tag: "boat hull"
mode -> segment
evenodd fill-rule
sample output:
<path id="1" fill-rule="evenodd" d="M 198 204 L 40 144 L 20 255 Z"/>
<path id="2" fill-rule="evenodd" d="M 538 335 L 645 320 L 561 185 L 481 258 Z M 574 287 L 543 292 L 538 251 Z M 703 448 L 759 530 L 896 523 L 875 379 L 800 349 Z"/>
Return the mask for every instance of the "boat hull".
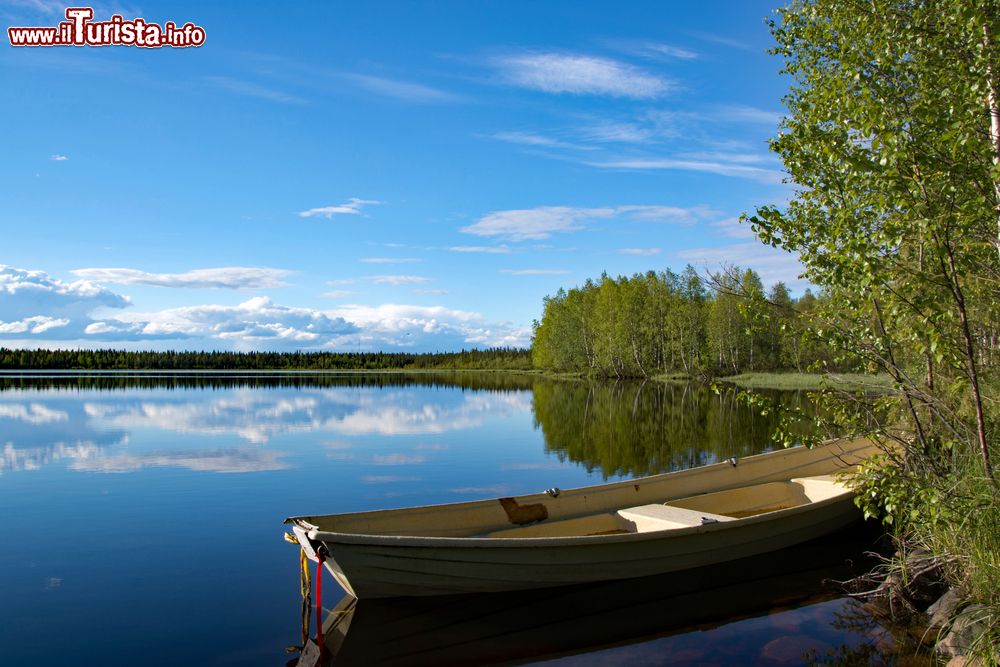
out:
<path id="1" fill-rule="evenodd" d="M 562 492 L 557 498 L 539 494 L 519 498 L 377 512 L 292 519 L 293 529 L 308 557 L 316 560 L 318 551 L 324 552 L 326 566 L 346 591 L 359 599 L 500 592 L 636 578 L 668 573 L 754 556 L 805 542 L 842 529 L 861 517 L 846 486 L 819 499 L 791 507 L 768 510 L 741 518 L 734 515 L 669 529 L 642 529 L 626 533 L 543 536 L 546 528 L 615 510 L 642 510 L 646 503 L 676 503 L 679 507 L 726 492 L 741 492 L 807 476 L 824 476 L 854 465 L 872 453 L 869 442 L 847 441 L 815 450 L 785 450 L 748 458 L 735 466 L 725 463 L 653 477 Z M 518 517 L 518 512 L 537 507 L 546 518 L 528 521 Z M 424 534 L 398 534 L 400 524 L 424 530 Z M 696 507 L 693 513 L 700 516 L 705 507 Z M 324 525 L 343 530 L 323 530 Z M 437 516 L 438 525 L 428 520 Z"/>
<path id="2" fill-rule="evenodd" d="M 785 511 L 786 517 L 762 517 L 700 527 L 683 535 L 676 531 L 623 536 L 621 540 L 571 545 L 509 547 L 501 543 L 495 546 L 393 546 L 323 541 L 333 556 L 325 564 L 346 590 L 360 599 L 511 591 L 658 575 L 748 557 L 795 545 L 834 532 L 861 518 L 849 497 L 818 507 L 810 507 L 808 512 Z"/>

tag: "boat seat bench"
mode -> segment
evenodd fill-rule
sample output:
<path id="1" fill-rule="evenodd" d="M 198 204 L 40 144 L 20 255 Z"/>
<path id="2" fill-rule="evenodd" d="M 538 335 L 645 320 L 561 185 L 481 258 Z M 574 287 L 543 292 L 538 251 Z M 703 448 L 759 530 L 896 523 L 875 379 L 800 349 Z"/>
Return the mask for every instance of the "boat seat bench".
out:
<path id="1" fill-rule="evenodd" d="M 482 537 L 512 537 L 519 538 L 609 535 L 619 533 L 641 533 L 697 526 L 752 516 L 822 500 L 842 493 L 846 488 L 831 476 L 814 476 L 779 482 L 770 482 L 696 495 L 672 500 L 667 503 L 655 503 L 554 521 L 544 521 L 530 525 L 496 530 L 487 533 Z"/>
<path id="2" fill-rule="evenodd" d="M 626 521 L 635 525 L 635 532 L 646 532 L 674 528 L 688 527 L 724 521 L 732 521 L 732 517 L 700 511 L 672 506 L 668 504 L 650 504 L 619 510 L 616 514 Z"/>

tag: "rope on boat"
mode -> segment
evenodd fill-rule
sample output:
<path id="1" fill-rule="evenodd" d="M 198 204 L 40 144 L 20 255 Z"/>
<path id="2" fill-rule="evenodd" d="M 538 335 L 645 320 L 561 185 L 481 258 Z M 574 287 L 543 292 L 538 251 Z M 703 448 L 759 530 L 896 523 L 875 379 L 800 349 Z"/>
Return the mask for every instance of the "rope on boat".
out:
<path id="1" fill-rule="evenodd" d="M 300 548 L 300 592 L 302 599 L 301 612 L 302 634 L 302 645 L 305 645 L 309 637 L 311 613 L 311 584 L 308 560 L 304 550 Z"/>
<path id="2" fill-rule="evenodd" d="M 302 652 L 309 638 L 311 615 L 312 584 L 308 562 L 305 550 L 300 548 L 299 553 L 300 594 L 302 599 L 301 610 L 301 644 L 297 646 L 286 646 L 286 653 Z M 299 546 L 298 538 L 293 534 L 283 533 L 285 541 Z"/>

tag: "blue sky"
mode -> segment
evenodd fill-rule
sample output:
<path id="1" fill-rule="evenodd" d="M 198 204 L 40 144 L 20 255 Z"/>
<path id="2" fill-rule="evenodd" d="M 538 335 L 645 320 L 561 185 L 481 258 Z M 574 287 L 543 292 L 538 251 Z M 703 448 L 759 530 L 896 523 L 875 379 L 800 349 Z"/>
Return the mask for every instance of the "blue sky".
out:
<path id="1" fill-rule="evenodd" d="M 544 296 L 600 275 L 733 263 L 756 268 L 766 283 L 782 280 L 801 289 L 796 260 L 759 244 L 736 218 L 759 204 L 785 202 L 791 192 L 765 142 L 775 131 L 787 82 L 780 78 L 764 20 L 776 5 L 745 1 L 709 3 L 459 2 L 280 4 L 173 2 L 94 6 L 98 19 L 115 12 L 157 23 L 190 21 L 206 29 L 206 45 L 192 49 L 83 48 L 19 49 L 0 44 L 0 77 L 7 92 L 0 113 L 0 345 L 200 349 L 445 350 L 496 345 L 527 345 Z M 46 0 L 0 0 L 0 25 L 57 25 L 66 6 Z"/>

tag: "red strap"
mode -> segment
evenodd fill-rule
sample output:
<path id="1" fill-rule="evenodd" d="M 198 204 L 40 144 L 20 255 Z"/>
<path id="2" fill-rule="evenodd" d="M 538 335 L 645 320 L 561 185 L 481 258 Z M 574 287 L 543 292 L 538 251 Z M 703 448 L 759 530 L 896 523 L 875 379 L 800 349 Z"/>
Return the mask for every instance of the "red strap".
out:
<path id="1" fill-rule="evenodd" d="M 315 597 L 316 601 L 317 635 L 317 645 L 322 652 L 323 644 L 322 592 L 322 577 L 324 557 L 321 551 L 317 549 L 317 561 L 315 582 L 316 593 Z"/>

